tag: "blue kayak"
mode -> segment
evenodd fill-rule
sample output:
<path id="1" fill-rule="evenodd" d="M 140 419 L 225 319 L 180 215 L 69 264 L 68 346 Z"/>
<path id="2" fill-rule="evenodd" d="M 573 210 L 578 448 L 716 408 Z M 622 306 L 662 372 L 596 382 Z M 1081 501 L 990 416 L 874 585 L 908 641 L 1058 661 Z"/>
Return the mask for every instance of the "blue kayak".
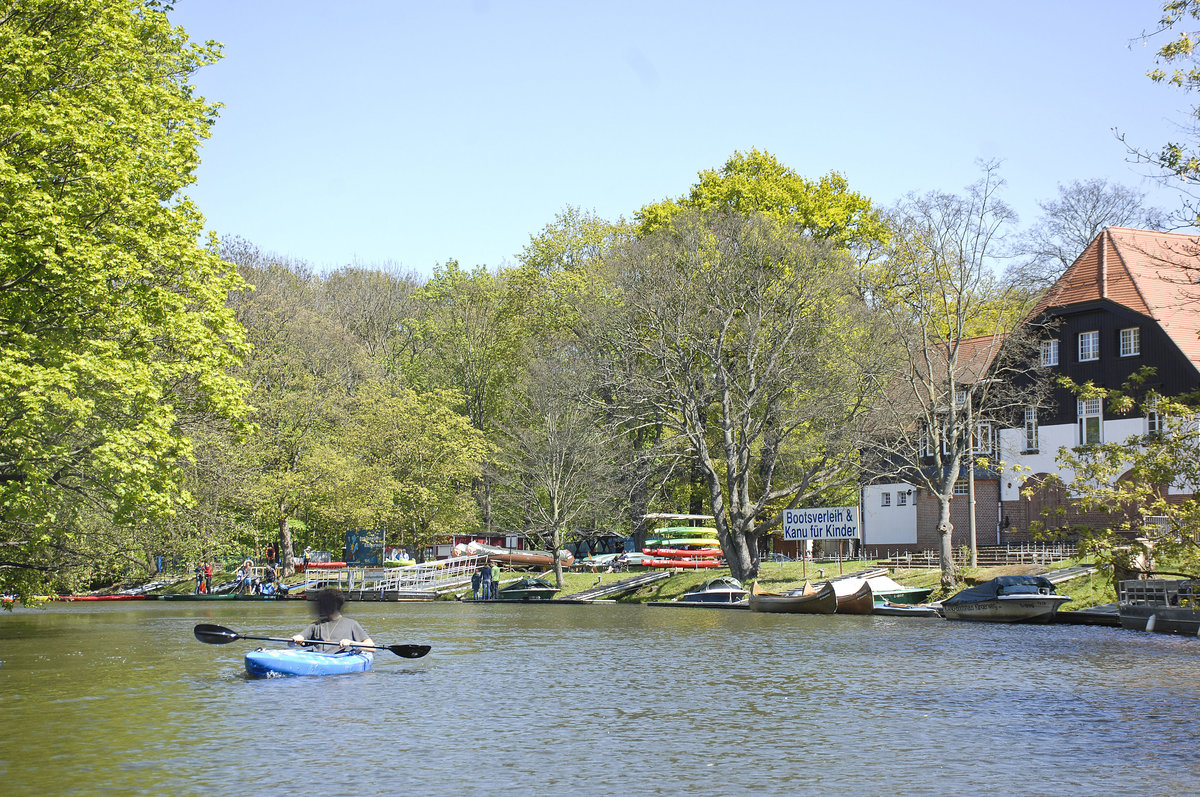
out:
<path id="1" fill-rule="evenodd" d="M 245 654 L 245 665 L 247 672 L 253 675 L 334 675 L 368 671 L 372 668 L 373 656 L 371 652 L 359 651 L 318 652 L 306 649 L 256 649 Z"/>

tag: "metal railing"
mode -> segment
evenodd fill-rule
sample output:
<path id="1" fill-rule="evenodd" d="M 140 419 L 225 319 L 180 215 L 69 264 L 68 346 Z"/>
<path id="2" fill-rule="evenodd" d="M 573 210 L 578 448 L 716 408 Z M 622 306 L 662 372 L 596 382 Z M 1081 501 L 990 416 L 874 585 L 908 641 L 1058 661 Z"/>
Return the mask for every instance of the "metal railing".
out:
<path id="1" fill-rule="evenodd" d="M 357 566 L 335 569 L 310 570 L 307 574 L 309 584 L 315 587 L 333 587 L 348 593 L 377 592 L 381 595 L 388 593 L 432 593 L 470 583 L 472 575 L 489 558 L 485 555 L 472 555 L 398 567 Z"/>

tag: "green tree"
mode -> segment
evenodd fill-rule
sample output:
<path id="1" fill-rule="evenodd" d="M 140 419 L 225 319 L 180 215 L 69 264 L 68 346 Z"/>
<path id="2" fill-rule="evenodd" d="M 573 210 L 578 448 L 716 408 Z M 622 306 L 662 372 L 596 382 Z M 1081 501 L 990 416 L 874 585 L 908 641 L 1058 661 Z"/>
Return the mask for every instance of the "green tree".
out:
<path id="1" fill-rule="evenodd" d="M 1052 483 L 1070 495 L 1074 510 L 1108 521 L 1070 526 L 1070 532 L 1079 535 L 1081 549 L 1117 580 L 1130 571 L 1169 568 L 1191 573 L 1200 572 L 1200 498 L 1196 497 L 1200 479 L 1200 403 L 1195 395 L 1169 398 L 1145 387 L 1154 369 L 1145 368 L 1119 389 L 1107 390 L 1088 383 L 1079 386 L 1064 378 L 1059 381 L 1081 398 L 1103 398 L 1106 407 L 1119 414 L 1134 413 L 1153 418 L 1156 423 L 1144 433 L 1093 445 L 1059 449 L 1056 459 L 1060 470 L 1037 487 Z M 1063 524 L 1065 517 L 1040 519 L 1042 529 Z"/>
<path id="2" fill-rule="evenodd" d="M 498 422 L 512 397 L 512 387 L 520 381 L 529 341 L 532 302 L 527 281 L 516 278 L 512 268 L 492 273 L 483 267 L 468 271 L 453 260 L 435 269 L 433 278 L 418 292 L 421 308 L 419 337 L 429 363 L 427 384 L 416 386 L 421 389 L 444 388 L 456 391 L 461 398 L 460 407 L 473 426 L 493 441 L 498 432 Z M 475 491 L 485 529 L 492 530 L 492 484 L 486 473 L 476 482 Z"/>
<path id="3" fill-rule="evenodd" d="M 626 425 L 661 424 L 668 435 L 683 439 L 700 465 L 708 504 L 734 576 L 744 579 L 757 575 L 761 537 L 780 523 L 782 509 L 800 506 L 856 479 L 856 453 L 869 396 L 870 358 L 882 348 L 872 342 L 861 305 L 853 294 L 850 265 L 844 255 L 765 215 L 691 211 L 674 216 L 669 226 L 618 249 L 611 260 L 621 308 L 602 346 L 615 353 L 606 386 L 616 399 L 612 412 Z"/>
<path id="4" fill-rule="evenodd" d="M 252 511 L 265 524 L 273 526 L 268 538 L 278 538 L 286 573 L 294 553 L 290 522 L 294 515 L 310 510 L 325 486 L 331 447 L 337 449 L 352 395 L 357 386 L 377 375 L 377 371 L 354 336 L 320 309 L 321 281 L 301 265 L 282 263 L 252 252 L 241 252 L 236 255 L 249 261 L 241 264 L 242 271 L 256 290 L 237 304 L 238 317 L 245 326 L 253 351 L 241 372 L 252 386 L 253 419 L 259 430 L 241 452 L 252 459 L 257 476 Z M 327 528 L 326 541 L 335 535 Z"/>
<path id="5" fill-rule="evenodd" d="M 180 481 L 192 448 L 179 423 L 183 414 L 201 410 L 237 420 L 246 413 L 244 384 L 231 373 L 243 350 L 243 332 L 226 306 L 227 295 L 242 288 L 238 273 L 197 242 L 203 227 L 201 215 L 181 192 L 193 179 L 198 147 L 215 119 L 216 108 L 196 95 L 189 81 L 195 71 L 219 57 L 216 45 L 196 46 L 168 22 L 158 4 L 133 0 L 30 0 L 7 6 L 0 20 L 0 399 L 3 433 L 0 437 L 0 588 L 28 590 L 44 582 L 81 543 L 77 519 L 93 511 L 118 530 L 135 522 L 170 514 L 187 496 Z"/>
<path id="6" fill-rule="evenodd" d="M 1200 63 L 1197 56 L 1197 46 L 1200 42 L 1200 31 L 1181 29 L 1200 18 L 1200 0 L 1168 0 L 1162 4 L 1162 11 L 1156 27 L 1140 36 L 1143 42 L 1167 38 L 1156 52 L 1155 66 L 1146 74 L 1153 82 L 1175 86 L 1188 94 L 1200 90 Z M 1164 176 L 1188 196 L 1178 219 L 1183 225 L 1195 225 L 1200 219 L 1200 210 L 1197 206 L 1197 198 L 1190 187 L 1200 175 L 1200 152 L 1194 139 L 1196 124 L 1180 127 L 1194 138 L 1168 141 L 1157 151 L 1129 143 L 1123 134 L 1118 134 L 1136 161 L 1152 164 L 1162 170 Z M 1187 115 L 1194 120 L 1200 120 L 1200 102 L 1187 109 Z M 1173 30 L 1179 33 L 1173 38 L 1167 37 Z"/>
<path id="7" fill-rule="evenodd" d="M 814 238 L 839 247 L 859 246 L 886 238 L 888 226 L 867 197 L 851 190 L 843 175 L 833 172 L 814 181 L 803 177 L 781 163 L 770 153 L 753 149 L 747 153 L 735 152 L 720 170 L 700 171 L 699 179 L 686 197 L 648 205 L 636 214 L 639 236 L 668 226 L 671 219 L 686 209 L 723 210 L 745 216 L 761 213 Z"/>
<path id="8" fill-rule="evenodd" d="M 385 526 L 389 545 L 403 545 L 419 558 L 443 536 L 470 532 L 479 527 L 478 509 L 470 490 L 493 451 L 482 433 L 464 416 L 453 409 L 458 397 L 453 391 L 433 391 L 421 394 L 379 380 L 363 384 L 356 392 L 342 447 L 351 463 L 339 477 L 331 473 L 330 483 L 347 482 L 347 474 L 357 474 L 353 488 L 337 504 L 344 517 L 353 511 L 356 525 Z"/>

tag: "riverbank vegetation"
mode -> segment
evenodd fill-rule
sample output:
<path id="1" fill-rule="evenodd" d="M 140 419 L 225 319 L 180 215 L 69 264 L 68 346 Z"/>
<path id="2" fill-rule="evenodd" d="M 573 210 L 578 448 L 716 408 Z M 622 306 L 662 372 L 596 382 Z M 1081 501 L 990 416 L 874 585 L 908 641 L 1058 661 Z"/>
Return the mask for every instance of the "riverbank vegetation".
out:
<path id="1" fill-rule="evenodd" d="M 203 238 L 203 218 L 185 195 L 218 107 L 193 93 L 190 76 L 220 56 L 219 46 L 193 44 L 157 3 L 134 0 L 41 0 L 23 4 L 3 20 L 0 55 L 11 67 L 0 80 L 0 194 L 0 414 L 0 592 L 68 591 L 276 547 L 286 567 L 304 546 L 339 552 L 347 529 L 383 528 L 387 543 L 418 555 L 454 534 L 519 538 L 551 550 L 631 536 L 640 549 L 649 511 L 712 515 L 733 575 L 779 583 L 804 577 L 759 559 L 786 508 L 853 504 L 863 473 L 900 475 L 899 440 L 914 454 L 919 433 L 958 402 L 955 369 L 934 380 L 910 359 L 969 334 L 1006 334 L 1037 295 L 1040 282 L 998 278 L 997 253 L 1016 253 L 1015 220 L 998 199 L 1003 183 L 994 165 L 984 167 L 986 210 L 978 209 L 979 193 L 913 195 L 893 209 L 879 207 L 836 172 L 805 178 L 764 150 L 737 151 L 675 199 L 655 200 L 617 220 L 567 206 L 512 261 L 496 267 L 445 261 L 423 276 L 378 263 L 317 273 L 304 260 L 263 252 L 248 240 Z M 949 500 L 970 434 L 961 423 L 933 450 L 956 452 L 926 487 Z M 917 405 L 897 400 L 896 376 L 908 372 L 925 393 Z M 1004 412 L 1013 399 L 979 395 L 966 413 Z M 949 558 L 938 583 L 947 590 L 961 579 Z M 970 238 L 973 222 L 985 223 L 986 245 Z M 1100 197 L 1129 189 L 1089 185 Z M 940 530 L 949 549 L 948 503 Z M 556 573 L 565 591 L 579 577 Z"/>

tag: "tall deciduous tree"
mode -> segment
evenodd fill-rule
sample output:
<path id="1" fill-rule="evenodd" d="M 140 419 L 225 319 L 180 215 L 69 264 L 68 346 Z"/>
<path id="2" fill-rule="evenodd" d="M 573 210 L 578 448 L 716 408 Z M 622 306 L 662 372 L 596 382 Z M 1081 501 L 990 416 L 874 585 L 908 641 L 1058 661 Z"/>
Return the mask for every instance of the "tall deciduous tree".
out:
<path id="1" fill-rule="evenodd" d="M 218 58 L 216 45 L 196 46 L 169 24 L 159 4 L 134 0 L 32 0 L 7 4 L 0 19 L 0 417 L 0 551 L 0 588 L 29 588 L 58 567 L 63 553 L 77 544 L 70 531 L 84 507 L 117 525 L 166 514 L 182 499 L 181 468 L 192 449 L 178 422 L 183 413 L 204 409 L 236 420 L 245 412 L 243 384 L 230 373 L 243 350 L 243 333 L 225 304 L 227 295 L 243 286 L 238 273 L 196 242 L 203 229 L 199 212 L 180 192 L 193 180 L 199 142 L 206 137 L 217 112 L 188 83 L 194 71 Z"/>
<path id="2" fill-rule="evenodd" d="M 878 374 L 885 391 L 874 412 L 878 431 L 872 451 L 882 457 L 875 467 L 927 490 L 938 502 L 938 547 L 944 588 L 955 586 L 959 575 L 953 556 L 950 508 L 955 486 L 967 468 L 975 467 L 974 449 L 978 447 L 977 426 L 1007 424 L 1017 407 L 1038 401 L 1030 392 L 1038 382 L 1022 378 L 1031 370 L 1029 347 L 1015 331 L 1023 318 L 1026 296 L 1000 280 L 995 270 L 1002 240 L 1016 216 L 998 197 L 1001 181 L 994 163 L 984 164 L 984 176 L 962 196 L 936 192 L 906 198 L 895 211 L 887 267 L 877 273 L 889 277 L 873 289 L 877 313 L 889 323 L 886 338 L 896 346 L 896 358 Z M 1032 385 L 1023 394 L 1016 384 Z"/>
<path id="3" fill-rule="evenodd" d="M 1033 293 L 1041 292 L 1052 284 L 1104 228 L 1114 226 L 1161 230 L 1168 227 L 1167 213 L 1146 203 L 1145 193 L 1100 178 L 1058 185 L 1058 198 L 1038 202 L 1042 213 L 1036 223 L 1022 235 L 1017 246 L 1017 255 L 1022 261 L 1008 272 L 1010 280 Z"/>
<path id="4" fill-rule="evenodd" d="M 290 521 L 295 514 L 311 505 L 323 482 L 322 447 L 341 434 L 341 423 L 348 413 L 348 403 L 356 387 L 377 372 L 356 339 L 333 319 L 318 311 L 319 281 L 302 266 L 280 263 L 253 253 L 239 253 L 250 261 L 242 264 L 242 271 L 257 290 L 236 305 L 238 314 L 254 347 L 242 371 L 252 387 L 253 419 L 259 431 L 249 442 L 245 452 L 255 461 L 258 505 L 253 508 L 264 522 L 275 524 L 286 571 L 291 565 L 293 549 Z"/>
<path id="5" fill-rule="evenodd" d="M 607 343 L 617 353 L 610 390 L 627 401 L 629 412 L 684 438 L 701 465 L 708 500 L 725 554 L 736 578 L 751 578 L 759 571 L 759 538 L 780 522 L 780 512 L 855 480 L 859 424 L 869 400 L 862 359 L 878 351 L 862 322 L 862 308 L 853 297 L 846 257 L 764 215 L 693 211 L 674 215 L 669 226 L 619 249 L 612 260 L 623 312 Z M 632 374 L 618 366 L 631 361 L 640 365 Z"/>
<path id="6" fill-rule="evenodd" d="M 454 410 L 458 396 L 451 391 L 433 391 L 422 394 L 381 381 L 371 381 L 357 388 L 338 449 L 347 465 L 340 474 L 329 473 L 330 484 L 353 482 L 333 506 L 337 513 L 361 526 L 385 526 L 389 545 L 402 545 L 419 558 L 442 537 L 474 531 L 479 526 L 478 510 L 470 490 L 492 452 L 483 434 L 472 426 L 468 418 Z"/>
<path id="7" fill-rule="evenodd" d="M 637 215 L 638 233 L 644 235 L 666 226 L 675 215 L 687 209 L 721 210 L 745 216 L 754 213 L 763 214 L 812 237 L 838 247 L 851 247 L 886 237 L 888 228 L 868 197 L 851 190 L 843 175 L 833 172 L 816 180 L 803 177 L 781 163 L 770 153 L 753 149 L 746 153 L 734 152 L 721 169 L 702 171 L 687 196 L 646 206 Z"/>
<path id="8" fill-rule="evenodd" d="M 561 551 L 569 544 L 597 528 L 605 528 L 619 512 L 614 447 L 590 409 L 595 406 L 585 392 L 594 380 L 578 370 L 584 361 L 578 357 L 550 354 L 535 362 L 507 424 L 500 456 L 500 478 L 513 526 L 553 552 L 556 584 L 563 588 Z"/>
<path id="9" fill-rule="evenodd" d="M 433 278 L 420 290 L 418 296 L 422 304 L 419 334 L 431 362 L 429 381 L 422 389 L 440 387 L 455 390 L 461 397 L 461 408 L 476 428 L 492 439 L 497 432 L 497 422 L 510 398 L 511 387 L 519 380 L 528 340 L 530 298 L 523 280 L 514 280 L 511 269 L 493 273 L 482 267 L 467 271 L 454 260 L 436 268 Z M 492 529 L 492 486 L 486 475 L 476 483 L 476 493 L 485 529 Z"/>

